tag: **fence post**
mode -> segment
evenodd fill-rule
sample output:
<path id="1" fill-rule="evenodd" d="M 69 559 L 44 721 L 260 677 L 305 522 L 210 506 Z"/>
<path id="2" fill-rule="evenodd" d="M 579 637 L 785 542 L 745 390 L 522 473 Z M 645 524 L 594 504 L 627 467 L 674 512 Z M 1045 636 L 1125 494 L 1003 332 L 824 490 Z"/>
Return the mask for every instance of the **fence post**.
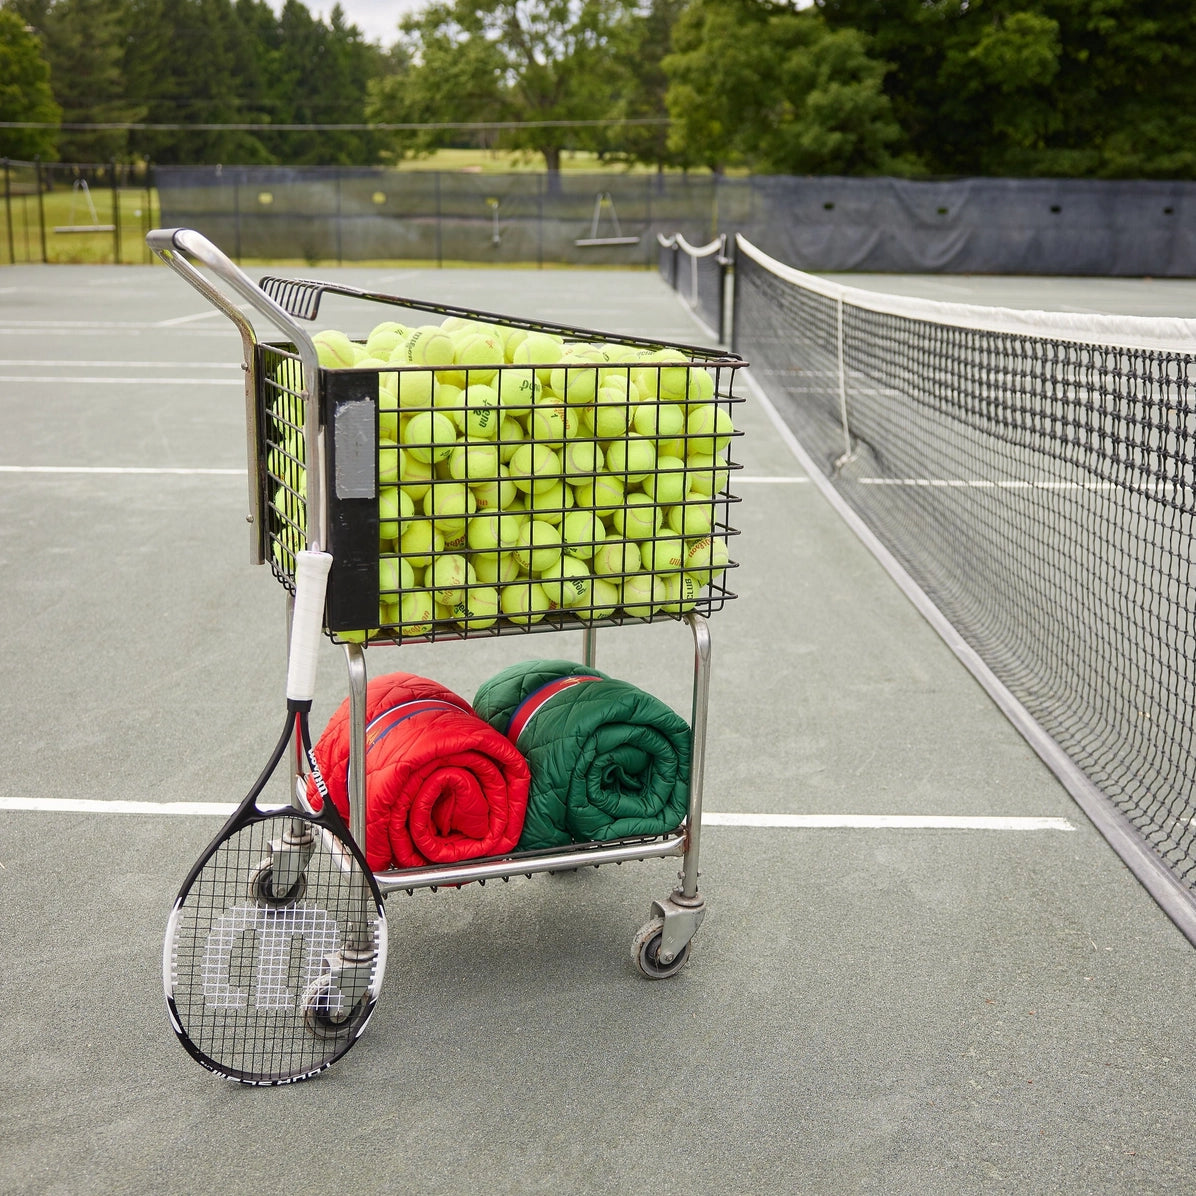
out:
<path id="1" fill-rule="evenodd" d="M 9 252 L 10 264 L 16 264 L 15 247 L 12 212 L 11 207 L 11 183 L 10 172 L 11 164 L 9 158 L 4 158 L 4 184 L 7 240 Z"/>
<path id="2" fill-rule="evenodd" d="M 40 156 L 36 156 L 35 159 L 40 241 L 43 264 L 48 264 L 44 202 L 44 184 Z"/>
<path id="3" fill-rule="evenodd" d="M 435 171 L 435 180 L 436 220 L 435 228 L 436 248 L 436 258 L 438 268 L 443 267 L 442 224 L 441 187 L 441 171 Z"/>
<path id="4" fill-rule="evenodd" d="M 113 232 L 114 264 L 121 265 L 120 211 L 119 192 L 119 183 L 116 162 L 114 158 L 110 163 L 113 217 Z"/>

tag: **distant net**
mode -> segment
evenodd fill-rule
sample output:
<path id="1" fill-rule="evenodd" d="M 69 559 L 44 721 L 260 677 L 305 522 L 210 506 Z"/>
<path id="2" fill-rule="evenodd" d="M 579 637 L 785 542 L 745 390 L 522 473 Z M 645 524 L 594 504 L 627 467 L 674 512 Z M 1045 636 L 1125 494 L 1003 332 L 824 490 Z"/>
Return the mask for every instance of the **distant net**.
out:
<path id="1" fill-rule="evenodd" d="M 1150 847 L 1190 897 L 1196 891 L 1196 543 L 1196 321 L 1024 312 L 921 301 L 840 287 L 783 266 L 740 238 L 735 266 L 734 345 L 816 464 L 986 665 Z"/>

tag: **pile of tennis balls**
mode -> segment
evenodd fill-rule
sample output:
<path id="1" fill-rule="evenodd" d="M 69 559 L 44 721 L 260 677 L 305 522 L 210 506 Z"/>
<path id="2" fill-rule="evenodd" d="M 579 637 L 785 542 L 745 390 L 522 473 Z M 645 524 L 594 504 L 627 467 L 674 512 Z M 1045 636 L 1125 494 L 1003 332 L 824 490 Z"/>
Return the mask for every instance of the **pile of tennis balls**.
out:
<path id="1" fill-rule="evenodd" d="M 377 634 L 419 637 L 446 623 L 470 632 L 491 628 L 501 619 L 525 628 L 555 612 L 572 613 L 582 621 L 684 614 L 729 564 L 726 541 L 713 524 L 716 496 L 726 489 L 732 420 L 716 396 L 713 376 L 679 350 L 570 340 L 556 334 L 449 316 L 439 324 L 378 323 L 363 343 L 331 328 L 312 337 L 322 367 L 378 371 L 379 627 L 339 636 L 359 640 Z M 278 485 L 274 505 L 285 529 L 302 528 L 302 445 L 296 442 L 294 411 L 274 409 L 285 435 L 272 460 Z"/>

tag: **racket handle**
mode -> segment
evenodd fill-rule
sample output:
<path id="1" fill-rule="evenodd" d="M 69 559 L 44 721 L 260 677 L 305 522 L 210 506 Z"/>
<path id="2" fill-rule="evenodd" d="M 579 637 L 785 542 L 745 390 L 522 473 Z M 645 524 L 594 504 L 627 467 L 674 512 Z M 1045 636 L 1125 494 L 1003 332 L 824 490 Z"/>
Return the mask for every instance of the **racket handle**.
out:
<path id="1" fill-rule="evenodd" d="M 314 696 L 317 660 L 322 629 L 326 589 L 332 558 L 328 553 L 304 550 L 296 553 L 295 584 L 295 599 L 292 620 L 286 691 L 288 702 L 311 703 Z"/>

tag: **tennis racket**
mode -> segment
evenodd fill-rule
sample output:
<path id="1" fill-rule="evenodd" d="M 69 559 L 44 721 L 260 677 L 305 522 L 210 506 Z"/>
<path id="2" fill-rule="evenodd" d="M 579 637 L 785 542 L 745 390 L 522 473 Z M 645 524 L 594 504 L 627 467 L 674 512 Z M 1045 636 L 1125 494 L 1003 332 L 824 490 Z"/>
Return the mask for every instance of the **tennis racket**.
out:
<path id="1" fill-rule="evenodd" d="M 276 1085 L 307 1079 L 332 1065 L 354 1045 L 371 1015 L 383 979 L 387 937 L 383 902 L 371 871 L 327 793 L 312 750 L 309 725 L 330 555 L 306 550 L 298 553 L 287 682 L 287 713 L 282 732 L 261 775 L 185 880 L 169 917 L 163 953 L 163 982 L 171 1023 L 184 1048 L 204 1067 L 231 1080 L 253 1085 Z M 257 800 L 296 736 L 324 800 L 318 815 L 297 806 L 263 811 Z"/>

